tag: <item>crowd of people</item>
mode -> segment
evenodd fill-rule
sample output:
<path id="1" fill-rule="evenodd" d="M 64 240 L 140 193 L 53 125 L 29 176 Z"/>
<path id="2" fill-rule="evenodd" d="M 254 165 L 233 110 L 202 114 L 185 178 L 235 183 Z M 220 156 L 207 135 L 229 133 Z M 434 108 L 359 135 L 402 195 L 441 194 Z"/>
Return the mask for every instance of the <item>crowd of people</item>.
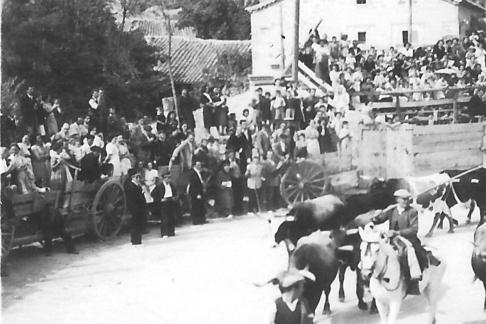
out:
<path id="1" fill-rule="evenodd" d="M 124 178 L 127 193 L 127 206 L 132 215 L 140 215 L 140 220 L 132 223 L 134 244 L 140 243 L 147 217 L 162 218 L 161 236 L 173 236 L 175 223 L 186 212 L 190 213 L 194 224 L 204 224 L 208 211 L 229 218 L 247 211 L 275 210 L 283 206 L 280 188 L 281 167 L 291 158 L 301 159 L 318 157 L 322 153 L 345 149 L 350 138 L 347 123 L 324 98 L 317 99 L 314 89 L 303 101 L 298 95 L 299 89 L 291 83 L 285 84 L 279 79 L 274 88 L 264 94 L 261 88 L 257 89 L 251 106 L 244 110 L 240 119 L 229 113 L 225 97 L 221 100 L 219 88 L 202 87 L 199 101 L 185 88 L 178 98 L 178 111 L 156 106 L 153 116 L 142 116 L 130 122 L 118 115 L 116 109 L 105 106 L 102 90 L 94 90 L 82 116 L 69 121 L 65 118 L 62 104 L 59 100 L 41 96 L 31 86 L 18 100 L 19 109 L 11 109 L 1 116 L 2 135 L 1 168 L 3 188 L 8 188 L 18 194 L 59 190 L 68 192 L 75 180 L 92 183 L 114 177 Z M 202 129 L 206 129 L 206 136 L 196 143 L 194 133 L 196 126 L 195 113 L 199 108 L 202 112 Z M 65 200 L 63 207 L 68 207 L 69 201 Z M 168 203 L 175 208 L 165 208 Z"/>
<path id="2" fill-rule="evenodd" d="M 335 102 L 338 109 L 345 111 L 360 103 L 365 104 L 378 101 L 394 101 L 396 97 L 389 94 L 391 92 L 405 92 L 400 95 L 400 101 L 418 101 L 438 99 L 443 99 L 458 93 L 449 88 L 463 88 L 469 86 L 486 86 L 486 66 L 485 35 L 481 33 L 476 33 L 460 38 L 451 38 L 441 39 L 433 46 L 420 46 L 415 48 L 409 43 L 405 43 L 402 49 L 391 47 L 387 50 L 379 50 L 372 46 L 363 47 L 355 40 L 351 42 L 345 37 L 339 41 L 334 35 L 329 41 L 326 35 L 320 37 L 318 31 L 314 30 L 305 44 L 300 54 L 300 60 L 308 67 L 314 71 L 316 75 L 333 88 L 333 92 L 340 97 Z M 484 107 L 476 108 L 470 113 L 475 114 L 486 115 Z M 484 92 L 480 92 L 481 101 L 485 101 Z M 479 92 L 472 93 L 467 91 L 471 95 Z M 437 91 L 427 91 L 433 89 Z"/>

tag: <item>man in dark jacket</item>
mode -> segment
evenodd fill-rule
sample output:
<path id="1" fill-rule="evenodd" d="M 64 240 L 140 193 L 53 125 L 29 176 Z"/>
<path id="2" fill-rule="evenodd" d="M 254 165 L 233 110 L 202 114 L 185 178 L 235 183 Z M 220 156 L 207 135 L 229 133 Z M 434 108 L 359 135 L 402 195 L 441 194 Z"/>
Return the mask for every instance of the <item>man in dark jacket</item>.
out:
<path id="1" fill-rule="evenodd" d="M 102 149 L 96 146 L 91 146 L 91 152 L 88 153 L 81 159 L 80 164 L 81 170 L 78 176 L 78 180 L 85 181 L 91 183 L 101 178 L 102 173 L 102 169 L 100 161 L 100 155 Z"/>
<path id="2" fill-rule="evenodd" d="M 205 216 L 204 193 L 204 182 L 201 174 L 202 168 L 202 164 L 200 161 L 196 161 L 194 167 L 190 172 L 189 179 L 189 194 L 191 201 L 191 214 L 192 220 L 194 225 L 200 225 L 206 223 Z"/>
<path id="3" fill-rule="evenodd" d="M 134 245 L 138 245 L 142 244 L 142 235 L 144 219 L 146 219 L 147 208 L 146 205 L 146 201 L 142 191 L 141 182 L 141 176 L 139 172 L 135 169 L 130 169 L 128 172 L 128 179 L 126 180 L 124 188 L 127 199 L 127 208 L 131 216 L 130 224 L 131 232 L 131 243 Z"/>
<path id="4" fill-rule="evenodd" d="M 160 216 L 161 222 L 161 237 L 171 236 L 175 236 L 175 225 L 177 206 L 177 194 L 176 189 L 171 180 L 170 171 L 166 170 L 162 175 L 162 181 L 158 183 L 154 189 L 151 194 L 154 200 L 154 211 Z"/>
<path id="5" fill-rule="evenodd" d="M 415 251 L 415 258 L 413 254 L 407 254 L 407 260 L 409 269 L 407 278 L 411 280 L 408 291 L 409 294 L 420 294 L 418 287 L 418 281 L 421 280 L 421 273 L 427 265 L 427 253 L 422 246 L 420 240 L 417 235 L 418 231 L 418 212 L 414 208 L 410 206 L 411 198 L 411 194 L 407 190 L 401 189 L 393 193 L 397 201 L 397 205 L 392 205 L 373 218 L 373 223 L 380 224 L 388 220 L 389 222 L 389 228 L 388 235 L 391 237 L 399 236 L 405 238 L 409 243 L 402 241 L 395 241 L 399 244 L 403 243 L 411 245 Z"/>
<path id="6" fill-rule="evenodd" d="M 182 117 L 182 121 L 186 123 L 187 124 L 189 129 L 192 130 L 195 128 L 195 121 L 194 117 L 193 112 L 197 107 L 195 100 L 190 95 L 187 89 L 185 88 L 183 89 L 182 90 L 181 95 L 179 98 L 179 103 L 178 107 L 180 112 L 180 116 Z"/>
<path id="7" fill-rule="evenodd" d="M 22 115 L 22 119 L 23 123 L 27 129 L 28 133 L 32 135 L 37 134 L 37 128 L 39 124 L 39 117 L 40 111 L 39 113 L 40 108 L 38 103 L 34 95 L 34 88 L 31 86 L 29 86 L 25 95 L 20 98 L 20 108 Z"/>

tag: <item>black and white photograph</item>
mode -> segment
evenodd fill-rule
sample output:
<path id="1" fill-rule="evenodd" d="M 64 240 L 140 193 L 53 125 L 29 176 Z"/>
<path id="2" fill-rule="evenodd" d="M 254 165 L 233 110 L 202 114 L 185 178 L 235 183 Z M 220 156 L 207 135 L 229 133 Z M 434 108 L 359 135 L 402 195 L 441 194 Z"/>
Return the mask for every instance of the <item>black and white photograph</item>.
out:
<path id="1" fill-rule="evenodd" d="M 1 98 L 0 102 L 1 250 L 1 324 L 191 324 L 486 324 L 486 0 L 0 0 Z"/>

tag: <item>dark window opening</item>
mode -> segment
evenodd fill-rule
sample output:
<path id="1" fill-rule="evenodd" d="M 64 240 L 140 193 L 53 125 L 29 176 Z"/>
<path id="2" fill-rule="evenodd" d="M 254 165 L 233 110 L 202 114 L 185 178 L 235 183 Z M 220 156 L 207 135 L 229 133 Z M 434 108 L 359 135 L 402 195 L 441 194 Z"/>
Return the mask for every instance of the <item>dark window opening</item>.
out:
<path id="1" fill-rule="evenodd" d="M 359 43 L 365 43 L 366 41 L 366 32 L 358 32 L 357 39 Z"/>

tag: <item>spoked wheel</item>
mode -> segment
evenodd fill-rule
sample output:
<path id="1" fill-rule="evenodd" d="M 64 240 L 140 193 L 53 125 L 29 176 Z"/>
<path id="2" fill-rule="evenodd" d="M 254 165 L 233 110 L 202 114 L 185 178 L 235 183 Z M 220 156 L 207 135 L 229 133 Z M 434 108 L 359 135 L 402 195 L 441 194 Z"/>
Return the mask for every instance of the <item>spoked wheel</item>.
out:
<path id="1" fill-rule="evenodd" d="M 91 211 L 92 213 L 92 228 L 97 237 L 103 240 L 107 240 L 111 239 L 117 235 L 121 229 L 126 206 L 126 197 L 122 186 L 117 180 L 109 180 L 101 186 L 95 196 Z"/>
<path id="2" fill-rule="evenodd" d="M 325 192 L 326 184 L 328 180 L 324 167 L 312 161 L 306 160 L 292 164 L 282 178 L 280 190 L 282 196 L 288 204 L 293 205 L 297 203 L 322 196 Z"/>

